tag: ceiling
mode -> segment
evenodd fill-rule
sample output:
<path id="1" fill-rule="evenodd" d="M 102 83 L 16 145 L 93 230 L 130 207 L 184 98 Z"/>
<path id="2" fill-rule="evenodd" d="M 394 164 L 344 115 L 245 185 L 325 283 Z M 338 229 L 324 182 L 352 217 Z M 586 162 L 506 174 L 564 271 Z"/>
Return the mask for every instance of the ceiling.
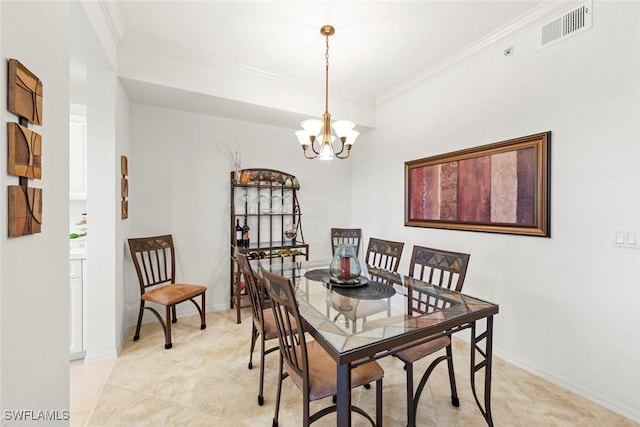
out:
<path id="1" fill-rule="evenodd" d="M 335 35 L 329 38 L 329 101 L 338 94 L 373 106 L 420 76 L 440 66 L 479 41 L 488 38 L 550 1 L 453 1 L 230 1 L 117 1 L 103 0 L 102 4 L 117 46 L 149 46 L 149 51 L 162 48 L 215 59 L 219 63 L 254 70 L 256 74 L 300 86 L 324 89 L 325 41 L 319 30 L 322 25 L 331 23 L 336 29 Z M 124 85 L 130 97 L 147 102 L 153 99 L 152 88 L 128 83 Z M 319 99 L 318 116 L 324 100 Z"/>

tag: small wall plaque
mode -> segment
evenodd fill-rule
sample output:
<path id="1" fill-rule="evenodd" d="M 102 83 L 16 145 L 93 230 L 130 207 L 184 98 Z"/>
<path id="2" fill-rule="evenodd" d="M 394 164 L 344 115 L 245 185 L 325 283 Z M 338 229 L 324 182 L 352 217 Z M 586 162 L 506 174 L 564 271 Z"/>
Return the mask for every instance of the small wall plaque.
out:
<path id="1" fill-rule="evenodd" d="M 7 122 L 8 136 L 8 174 L 35 179 L 41 179 L 42 147 L 42 136 L 39 134 L 27 128 L 16 123 Z"/>
<path id="2" fill-rule="evenodd" d="M 23 186 L 8 186 L 8 223 L 9 227 L 8 232 L 8 237 L 17 237 L 41 232 L 42 216 L 42 189 Z"/>
<path id="3" fill-rule="evenodd" d="M 128 194 L 129 196 L 128 187 L 128 177 L 127 179 L 128 171 L 128 160 L 126 156 L 122 155 L 121 158 L 121 213 L 121 219 L 128 219 Z"/>
<path id="4" fill-rule="evenodd" d="M 38 77 L 29 70 L 16 59 L 9 59 L 8 70 L 8 80 L 9 84 L 8 91 L 8 110 L 36 125 L 42 125 L 42 119 L 43 85 Z"/>

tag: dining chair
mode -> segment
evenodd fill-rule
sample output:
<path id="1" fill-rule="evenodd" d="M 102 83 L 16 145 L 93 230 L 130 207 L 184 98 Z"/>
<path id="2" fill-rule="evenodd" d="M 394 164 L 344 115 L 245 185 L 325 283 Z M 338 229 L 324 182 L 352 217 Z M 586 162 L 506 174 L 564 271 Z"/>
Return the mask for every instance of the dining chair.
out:
<path id="1" fill-rule="evenodd" d="M 331 228 L 331 235 L 332 255 L 335 255 L 335 252 L 338 246 L 342 244 L 347 244 L 355 246 L 356 250 L 356 256 L 359 256 L 359 251 L 361 244 L 362 232 L 360 228 Z"/>
<path id="2" fill-rule="evenodd" d="M 295 329 L 292 320 L 298 325 L 302 325 L 302 320 L 295 297 L 295 292 L 289 279 L 267 271 L 261 263 L 260 268 L 263 284 L 266 287 L 272 303 L 272 309 L 278 333 L 280 351 L 277 398 L 272 426 L 277 427 L 283 380 L 289 376 L 303 394 L 303 426 L 307 426 L 326 415 L 337 411 L 335 403 L 310 414 L 310 402 L 337 395 L 337 364 L 317 341 L 306 341 L 304 331 L 300 328 Z M 372 382 L 376 381 L 376 418 L 375 422 L 363 409 L 352 405 L 351 410 L 364 416 L 374 426 L 382 426 L 382 382 L 384 371 L 377 362 L 371 361 L 351 369 L 351 389 Z"/>
<path id="3" fill-rule="evenodd" d="M 452 405 L 458 407 L 459 401 L 456 388 L 450 334 L 433 340 L 398 352 L 394 355 L 404 363 L 407 379 L 406 383 L 407 403 L 407 426 L 415 427 L 416 415 L 419 400 L 422 392 L 430 375 L 438 364 L 446 360 L 448 366 Z M 470 255 L 465 253 L 454 252 L 414 245 L 409 270 L 409 276 L 431 284 L 460 292 L 463 287 Z M 408 308 L 408 315 L 419 316 L 437 311 L 444 308 L 425 292 L 420 292 L 418 287 L 409 289 Z M 440 356 L 433 360 L 424 373 L 415 391 L 413 379 L 413 365 L 416 361 L 445 348 L 445 355 Z"/>
<path id="4" fill-rule="evenodd" d="M 266 291 L 255 276 L 253 269 L 250 264 L 247 255 L 243 253 L 236 247 L 234 255 L 237 261 L 239 269 L 244 278 L 245 284 L 245 288 L 250 298 L 252 310 L 252 330 L 249 361 L 248 368 L 253 370 L 252 358 L 256 342 L 259 336 L 261 338 L 260 357 L 260 374 L 258 400 L 260 407 L 264 404 L 263 390 L 264 384 L 264 376 L 265 356 L 279 349 L 277 345 L 265 350 L 266 341 L 277 339 L 278 335 L 272 311 L 267 296 Z"/>
<path id="5" fill-rule="evenodd" d="M 132 340 L 137 341 L 139 337 L 144 310 L 149 310 L 154 314 L 162 326 L 165 334 L 165 349 L 172 349 L 171 324 L 177 322 L 176 305 L 189 300 L 196 306 L 201 318 L 201 329 L 206 329 L 205 312 L 206 307 L 205 302 L 206 286 L 180 283 L 175 283 L 175 250 L 173 240 L 171 235 L 158 236 L 128 239 L 128 244 L 137 275 L 141 292 L 139 314 L 135 334 Z M 157 304 L 165 307 L 165 321 L 154 307 L 146 306 L 146 302 Z M 198 296 L 202 297 L 200 306 L 195 300 Z"/>
<path id="6" fill-rule="evenodd" d="M 399 242 L 374 238 L 370 238 L 368 244 L 367 251 L 365 257 L 365 262 L 368 267 L 374 267 L 383 269 L 388 271 L 397 272 L 404 245 L 404 242 Z"/>

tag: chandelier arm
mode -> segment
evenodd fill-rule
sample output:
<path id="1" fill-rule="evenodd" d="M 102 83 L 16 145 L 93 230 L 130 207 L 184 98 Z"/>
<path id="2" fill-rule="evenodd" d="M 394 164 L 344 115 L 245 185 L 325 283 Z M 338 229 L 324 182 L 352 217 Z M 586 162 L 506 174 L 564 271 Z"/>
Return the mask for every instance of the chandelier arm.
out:
<path id="1" fill-rule="evenodd" d="M 334 148 L 334 153 L 336 156 L 337 157 L 344 151 L 345 147 L 345 145 L 344 143 L 341 139 L 339 140 L 341 145 L 340 150 L 336 152 Z"/>
<path id="2" fill-rule="evenodd" d="M 316 158 L 320 153 L 320 150 L 322 146 L 322 145 L 321 141 L 318 145 L 318 149 L 317 150 L 315 144 L 318 139 L 316 139 L 311 143 L 311 147 L 312 151 L 316 154 Z"/>
<path id="3" fill-rule="evenodd" d="M 304 157 L 308 159 L 314 159 L 318 157 L 318 154 L 314 155 L 315 156 L 310 156 L 307 154 L 308 150 L 308 145 L 306 146 L 302 146 Z"/>
<path id="4" fill-rule="evenodd" d="M 346 149 L 347 147 L 346 155 L 342 156 L 338 155 L 341 154 L 344 150 L 344 146 L 343 148 L 340 152 L 335 154 L 336 158 L 341 159 L 346 159 L 349 157 L 350 153 L 351 146 L 347 144 Z"/>

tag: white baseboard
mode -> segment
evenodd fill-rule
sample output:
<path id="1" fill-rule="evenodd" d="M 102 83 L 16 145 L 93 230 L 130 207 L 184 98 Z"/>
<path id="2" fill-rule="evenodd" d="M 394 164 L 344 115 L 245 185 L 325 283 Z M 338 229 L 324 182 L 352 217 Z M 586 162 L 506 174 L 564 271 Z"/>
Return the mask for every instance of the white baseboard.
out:
<path id="1" fill-rule="evenodd" d="M 516 357 L 499 352 L 494 351 L 494 355 L 509 363 L 535 375 L 553 383 L 558 386 L 563 388 L 629 419 L 635 422 L 640 422 L 640 408 L 631 408 L 621 404 L 607 396 L 597 392 L 573 381 L 561 375 L 554 373 Z"/>
<path id="2" fill-rule="evenodd" d="M 114 349 L 115 350 L 98 353 L 90 353 L 88 350 L 83 361 L 86 363 L 90 363 L 97 362 L 105 360 L 109 360 L 117 358 L 118 352 Z"/>

